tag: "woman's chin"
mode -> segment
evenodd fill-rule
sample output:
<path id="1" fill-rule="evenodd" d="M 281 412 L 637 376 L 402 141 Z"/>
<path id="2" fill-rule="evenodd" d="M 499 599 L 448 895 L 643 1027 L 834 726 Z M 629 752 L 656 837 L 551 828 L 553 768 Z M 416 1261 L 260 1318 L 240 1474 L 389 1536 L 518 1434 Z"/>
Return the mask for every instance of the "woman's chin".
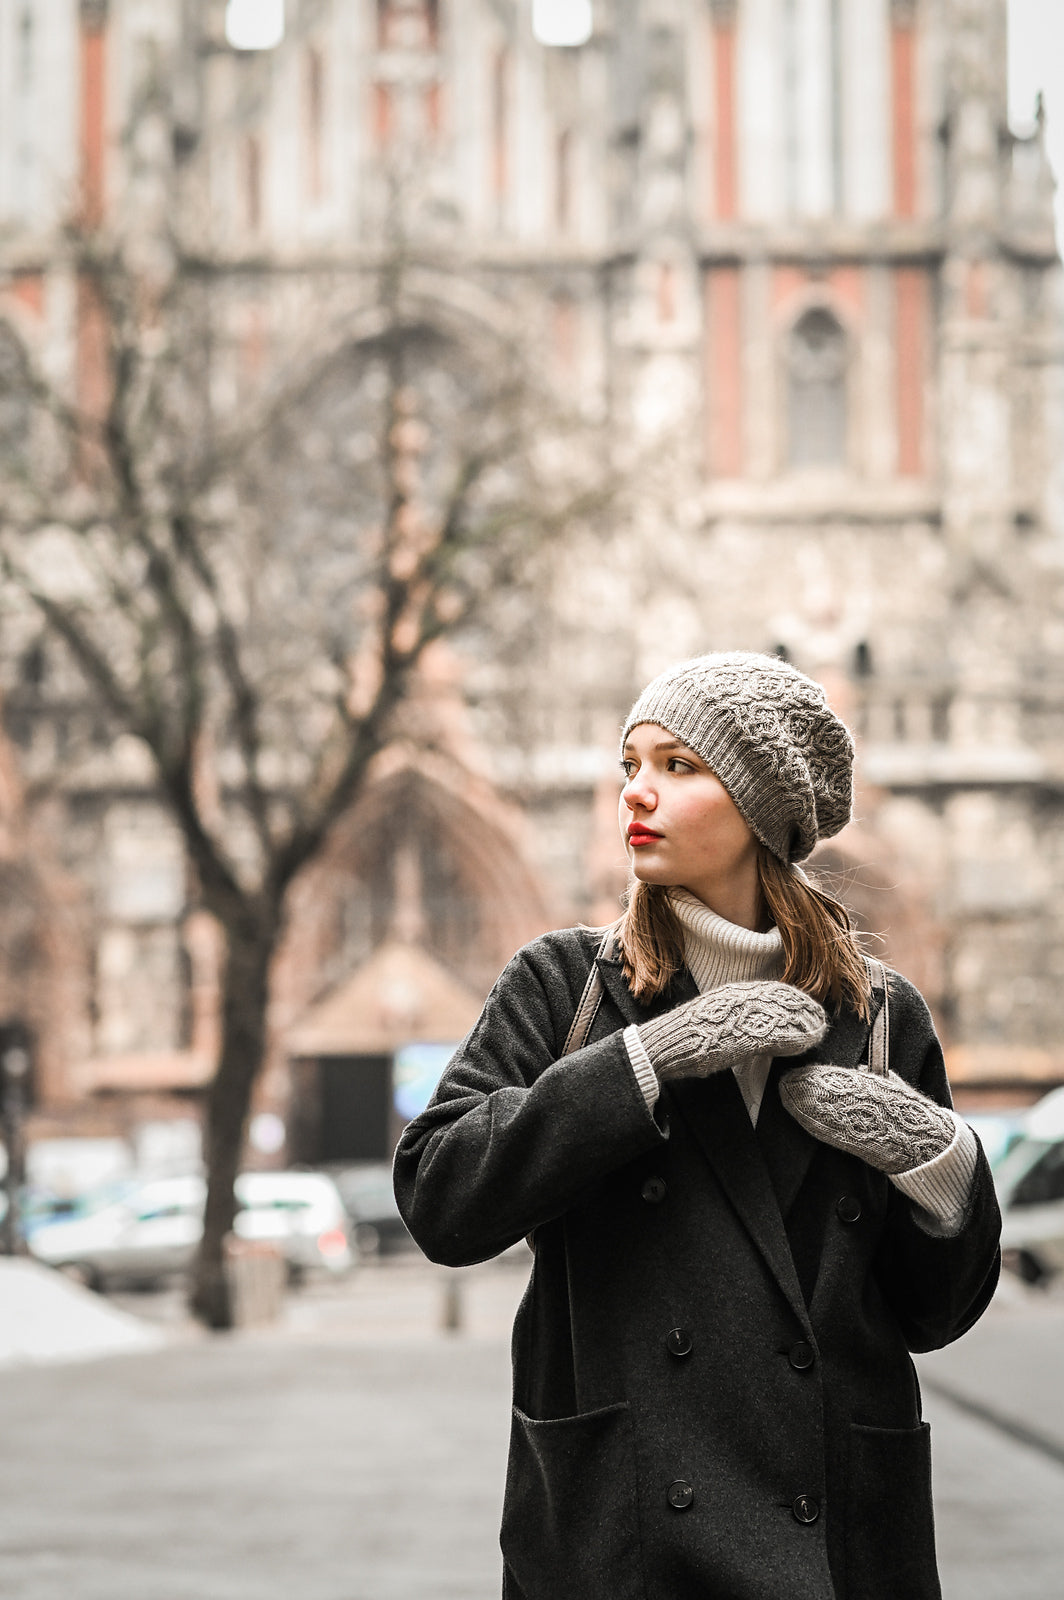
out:
<path id="1" fill-rule="evenodd" d="M 641 859 L 636 855 L 633 859 L 631 865 L 632 872 L 637 881 L 653 885 L 664 886 L 671 886 L 672 878 L 662 865 Z"/>

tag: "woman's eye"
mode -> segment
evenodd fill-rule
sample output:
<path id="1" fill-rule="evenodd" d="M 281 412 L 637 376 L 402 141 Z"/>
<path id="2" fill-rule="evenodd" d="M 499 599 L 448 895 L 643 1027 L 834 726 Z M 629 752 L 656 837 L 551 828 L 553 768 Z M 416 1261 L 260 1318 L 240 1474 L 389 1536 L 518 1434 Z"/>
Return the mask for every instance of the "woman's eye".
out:
<path id="1" fill-rule="evenodd" d="M 683 773 L 692 773 L 696 770 L 692 764 L 681 758 L 671 758 L 669 762 L 669 770 L 672 770 Z"/>
<path id="2" fill-rule="evenodd" d="M 635 767 L 635 763 L 630 760 L 621 760 L 620 765 L 621 771 L 623 776 L 626 780 L 630 780 L 634 773 Z"/>

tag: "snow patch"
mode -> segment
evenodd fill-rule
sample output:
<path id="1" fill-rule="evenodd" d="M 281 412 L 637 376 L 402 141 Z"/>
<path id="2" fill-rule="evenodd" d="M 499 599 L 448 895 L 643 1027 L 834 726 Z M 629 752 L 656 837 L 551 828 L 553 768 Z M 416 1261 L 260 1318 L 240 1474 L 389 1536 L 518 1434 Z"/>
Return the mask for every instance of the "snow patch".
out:
<path id="1" fill-rule="evenodd" d="M 109 1305 L 105 1300 L 40 1263 L 20 1258 L 0 1259 L 0 1367 L 84 1360 L 157 1348 L 166 1341 L 164 1333 Z"/>

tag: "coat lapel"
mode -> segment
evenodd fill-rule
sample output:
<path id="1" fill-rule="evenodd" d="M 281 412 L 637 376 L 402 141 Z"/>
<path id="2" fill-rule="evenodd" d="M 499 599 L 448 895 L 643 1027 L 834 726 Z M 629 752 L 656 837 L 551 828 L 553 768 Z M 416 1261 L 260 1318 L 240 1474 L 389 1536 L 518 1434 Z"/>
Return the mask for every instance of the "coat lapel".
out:
<path id="1" fill-rule="evenodd" d="M 798 1063 L 793 1059 L 777 1058 L 772 1065 L 759 1112 L 756 1128 L 757 1141 L 770 1175 L 781 1215 L 785 1219 L 790 1211 L 817 1148 L 817 1141 L 787 1113 L 779 1096 L 778 1082 L 783 1073 Z"/>
<path id="2" fill-rule="evenodd" d="M 814 1061 L 843 1066 L 857 1066 L 866 1054 L 870 1027 L 848 1008 L 838 1016 L 825 1039 L 816 1049 L 799 1058 L 777 1058 L 773 1063 L 758 1117 L 756 1133 L 776 1194 L 781 1215 L 786 1218 L 797 1196 L 812 1160 L 820 1148 L 820 1142 L 802 1128 L 786 1111 L 779 1094 L 779 1080 L 788 1070 Z M 872 1015 L 874 1019 L 882 1002 L 882 993 L 873 991 Z"/>
<path id="3" fill-rule="evenodd" d="M 792 1308 L 805 1325 L 808 1315 L 766 1163 L 735 1077 L 730 1071 L 721 1071 L 705 1079 L 680 1080 L 671 1085 L 671 1098 L 683 1115 L 738 1216 L 751 1235 Z"/>
<path id="4" fill-rule="evenodd" d="M 628 986 L 620 960 L 616 958 L 597 957 L 596 962 L 605 990 L 622 1017 L 625 1025 L 638 1024 L 664 1012 L 697 995 L 697 987 L 686 969 L 676 977 L 665 995 L 648 1007 L 635 999 Z"/>

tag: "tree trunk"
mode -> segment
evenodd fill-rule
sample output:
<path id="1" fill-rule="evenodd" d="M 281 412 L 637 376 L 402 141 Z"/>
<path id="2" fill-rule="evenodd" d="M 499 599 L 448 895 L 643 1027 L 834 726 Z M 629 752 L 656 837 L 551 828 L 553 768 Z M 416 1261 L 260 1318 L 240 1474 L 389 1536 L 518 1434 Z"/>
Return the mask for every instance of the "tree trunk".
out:
<path id="1" fill-rule="evenodd" d="M 279 918 L 262 915 L 227 926 L 227 955 L 222 998 L 222 1037 L 220 1061 L 210 1089 L 204 1137 L 208 1187 L 202 1240 L 193 1267 L 189 1299 L 192 1313 L 213 1330 L 232 1327 L 232 1311 L 224 1260 L 224 1242 L 233 1225 L 236 1209 L 234 1183 L 240 1167 L 252 1091 L 265 1055 L 270 968 L 277 938 Z"/>

